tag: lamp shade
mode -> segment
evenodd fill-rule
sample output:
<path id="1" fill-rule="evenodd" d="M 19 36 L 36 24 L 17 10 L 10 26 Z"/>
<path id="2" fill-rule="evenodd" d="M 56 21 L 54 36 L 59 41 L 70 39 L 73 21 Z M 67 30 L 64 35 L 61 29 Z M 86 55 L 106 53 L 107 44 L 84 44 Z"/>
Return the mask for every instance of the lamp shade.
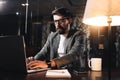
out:
<path id="1" fill-rule="evenodd" d="M 111 18 L 112 22 L 111 21 L 111 26 L 116 26 L 120 25 L 120 0 L 87 0 L 87 1 L 84 14 L 83 19 L 83 23 L 94 26 L 108 26 L 108 22 L 107 22 L 109 17 Z"/>

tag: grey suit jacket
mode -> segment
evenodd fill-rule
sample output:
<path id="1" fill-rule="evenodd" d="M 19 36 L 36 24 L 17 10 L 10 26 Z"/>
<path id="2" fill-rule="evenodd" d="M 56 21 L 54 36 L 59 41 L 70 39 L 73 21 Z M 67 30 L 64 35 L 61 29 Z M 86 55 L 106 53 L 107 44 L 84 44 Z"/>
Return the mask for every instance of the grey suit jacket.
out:
<path id="1" fill-rule="evenodd" d="M 65 51 L 66 55 L 62 57 L 58 57 L 58 53 L 57 52 L 60 39 L 60 35 L 56 32 L 53 32 L 49 35 L 45 45 L 44 46 L 39 53 L 35 55 L 35 59 L 40 60 L 46 60 L 48 63 L 50 60 L 54 60 L 56 62 L 57 66 L 57 68 L 59 68 L 65 66 L 69 67 L 76 68 L 76 66 L 83 67 L 85 67 L 85 56 L 84 52 L 85 50 L 86 36 L 82 31 L 72 30 L 71 29 L 68 35 L 66 40 L 65 41 Z"/>

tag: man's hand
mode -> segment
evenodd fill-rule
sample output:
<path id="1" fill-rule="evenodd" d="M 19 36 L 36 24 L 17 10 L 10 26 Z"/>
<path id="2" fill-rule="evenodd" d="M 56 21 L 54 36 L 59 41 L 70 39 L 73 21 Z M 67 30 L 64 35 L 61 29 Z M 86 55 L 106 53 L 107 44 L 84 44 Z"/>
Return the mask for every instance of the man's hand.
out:
<path id="1" fill-rule="evenodd" d="M 48 66 L 46 62 L 45 61 L 41 61 L 36 60 L 29 62 L 27 65 L 28 69 L 36 69 L 43 68 L 47 68 Z"/>

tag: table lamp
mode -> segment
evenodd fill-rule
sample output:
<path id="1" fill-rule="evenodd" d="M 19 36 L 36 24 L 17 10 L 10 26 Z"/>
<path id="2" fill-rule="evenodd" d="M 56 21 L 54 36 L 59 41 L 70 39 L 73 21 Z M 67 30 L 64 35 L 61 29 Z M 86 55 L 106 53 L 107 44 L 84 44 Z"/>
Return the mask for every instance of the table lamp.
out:
<path id="1" fill-rule="evenodd" d="M 87 0 L 87 1 L 84 14 L 83 19 L 83 23 L 88 25 L 97 26 L 97 27 L 100 26 L 108 26 L 108 44 L 109 50 L 110 50 L 111 50 L 110 48 L 111 38 L 110 40 L 111 36 L 110 38 L 111 34 L 111 26 L 119 26 L 120 24 L 120 0 Z M 108 76 L 109 79 L 108 80 L 112 79 L 111 78 L 111 71 L 110 67 L 109 68 L 108 74 L 109 78 Z M 110 66 L 111 66 L 110 62 L 111 63 L 110 59 L 111 55 L 111 52 L 109 51 L 109 66 Z"/>

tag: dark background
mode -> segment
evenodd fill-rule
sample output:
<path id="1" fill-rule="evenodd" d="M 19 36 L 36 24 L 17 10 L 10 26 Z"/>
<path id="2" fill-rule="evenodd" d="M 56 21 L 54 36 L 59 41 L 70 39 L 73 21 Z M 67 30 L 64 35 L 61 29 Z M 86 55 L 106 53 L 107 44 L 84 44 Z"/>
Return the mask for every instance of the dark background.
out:
<path id="1" fill-rule="evenodd" d="M 87 0 L 28 0 L 28 6 L 23 6 L 23 4 L 26 4 L 27 0 L 2 0 L 6 2 L 2 4 L 0 4 L 0 36 L 19 35 L 24 35 L 26 44 L 26 47 L 27 57 L 30 56 L 34 56 L 43 46 L 44 45 L 48 35 L 51 31 L 55 31 L 54 26 L 53 22 L 52 24 L 52 20 L 51 11 L 56 7 L 65 7 L 71 10 L 74 15 L 75 15 L 80 26 L 82 25 L 84 28 L 88 36 L 87 39 L 87 51 L 86 51 L 89 55 L 90 58 L 95 56 L 98 55 L 99 51 L 98 46 L 101 42 L 104 46 L 103 53 L 102 52 L 103 62 L 103 66 L 106 68 L 108 65 L 108 59 L 109 53 L 107 48 L 108 48 L 108 31 L 107 27 L 105 27 L 99 28 L 100 33 L 98 36 L 98 28 L 96 27 L 90 27 L 86 25 L 82 24 L 82 20 L 84 12 L 86 1 Z M 120 54 L 120 28 L 115 26 L 115 27 L 112 28 L 112 33 L 111 38 L 112 44 L 111 42 L 112 48 L 111 48 L 112 53 L 111 58 L 112 64 L 112 68 L 119 68 L 120 66 L 120 58 L 119 60 Z M 27 25 L 24 24 L 28 23 L 27 24 Z"/>

